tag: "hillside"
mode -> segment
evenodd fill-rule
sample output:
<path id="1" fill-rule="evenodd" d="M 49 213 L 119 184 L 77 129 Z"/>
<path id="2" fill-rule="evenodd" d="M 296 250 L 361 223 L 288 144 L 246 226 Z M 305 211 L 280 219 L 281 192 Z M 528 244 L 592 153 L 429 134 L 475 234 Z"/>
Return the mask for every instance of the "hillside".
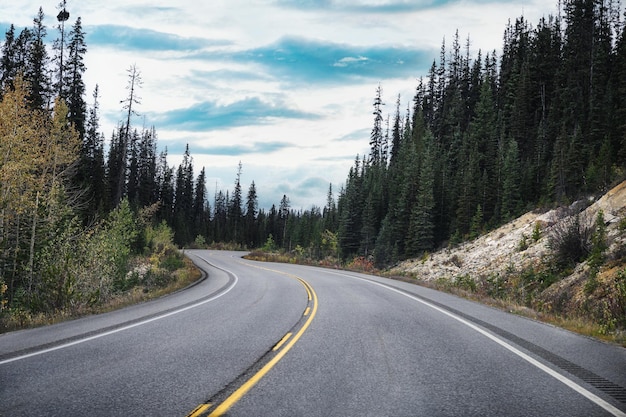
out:
<path id="1" fill-rule="evenodd" d="M 568 207 L 562 207 L 545 212 L 529 212 L 493 231 L 453 248 L 447 248 L 420 258 L 403 262 L 391 269 L 390 274 L 414 277 L 421 281 L 451 288 L 459 288 L 484 296 L 524 305 L 538 311 L 572 319 L 590 320 L 600 326 L 600 332 L 608 333 L 623 330 L 626 322 L 626 233 L 624 229 L 626 216 L 626 180 L 600 198 L 576 202 Z M 595 231 L 595 223 L 599 210 L 602 210 L 606 226 L 606 237 L 607 249 L 604 253 L 604 263 L 594 270 L 586 260 L 562 271 L 555 272 L 550 241 L 557 231 L 567 228 L 578 214 L 582 224 Z"/>

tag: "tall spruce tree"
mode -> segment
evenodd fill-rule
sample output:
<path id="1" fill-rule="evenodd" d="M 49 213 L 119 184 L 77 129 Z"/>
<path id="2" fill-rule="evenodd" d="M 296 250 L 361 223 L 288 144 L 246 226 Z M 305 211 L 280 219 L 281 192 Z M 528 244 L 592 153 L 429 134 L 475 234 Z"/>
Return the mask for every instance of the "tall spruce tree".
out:
<path id="1" fill-rule="evenodd" d="M 189 219 L 193 219 L 194 180 L 193 165 L 193 159 L 189 150 L 189 145 L 186 145 L 182 160 L 176 172 L 175 187 L 174 210 L 173 209 L 175 237 L 176 242 L 180 245 L 185 245 L 191 243 L 194 237 Z"/>
<path id="2" fill-rule="evenodd" d="M 249 248 L 254 248 L 260 243 L 259 238 L 259 226 L 257 222 L 257 216 L 259 212 L 258 207 L 258 197 L 255 183 L 253 180 L 249 188 L 246 199 L 245 224 L 245 239 L 244 243 Z"/>
<path id="3" fill-rule="evenodd" d="M 69 119 L 81 137 L 85 136 L 85 124 L 87 113 L 87 106 L 84 97 L 86 88 L 83 78 L 86 68 L 84 60 L 87 49 L 85 41 L 85 35 L 82 28 L 81 18 L 79 17 L 76 21 L 69 34 L 69 42 L 67 46 L 68 52 L 67 58 L 63 64 L 63 82 L 60 88 L 61 96 L 67 103 L 69 110 Z"/>
<path id="4" fill-rule="evenodd" d="M 48 67 L 49 57 L 46 49 L 45 40 L 47 33 L 46 27 L 43 22 L 44 18 L 43 10 L 40 6 L 37 16 L 34 18 L 29 45 L 25 71 L 25 78 L 29 85 L 29 101 L 33 109 L 42 109 L 47 107 L 51 104 L 50 100 L 51 86 Z"/>

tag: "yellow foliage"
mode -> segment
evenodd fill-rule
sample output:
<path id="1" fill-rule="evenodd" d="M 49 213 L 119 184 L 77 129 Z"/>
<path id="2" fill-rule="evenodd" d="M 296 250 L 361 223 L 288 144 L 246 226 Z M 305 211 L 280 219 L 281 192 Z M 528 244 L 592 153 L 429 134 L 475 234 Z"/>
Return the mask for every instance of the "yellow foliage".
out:
<path id="1" fill-rule="evenodd" d="M 51 116 L 42 110 L 35 110 L 30 107 L 27 100 L 28 93 L 27 84 L 19 77 L 15 80 L 14 89 L 6 90 L 0 105 L 0 231 L 15 216 L 34 211 L 38 202 L 47 202 L 51 191 L 60 184 L 66 171 L 79 157 L 80 141 L 79 136 L 67 119 L 68 109 L 63 101 L 57 100 Z"/>

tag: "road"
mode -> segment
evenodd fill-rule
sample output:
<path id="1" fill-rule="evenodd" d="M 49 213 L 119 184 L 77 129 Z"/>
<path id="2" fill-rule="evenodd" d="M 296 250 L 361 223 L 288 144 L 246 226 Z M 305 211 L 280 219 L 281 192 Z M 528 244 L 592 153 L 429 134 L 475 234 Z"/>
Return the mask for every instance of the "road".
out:
<path id="1" fill-rule="evenodd" d="M 209 276 L 192 287 L 160 299 L 105 314 L 34 329 L 0 335 L 0 416 L 132 416 L 137 415 L 170 416 L 520 416 L 626 416 L 626 349 L 595 340 L 446 294 L 411 284 L 356 273 L 286 264 L 261 263 L 242 260 L 240 252 L 186 251 Z"/>

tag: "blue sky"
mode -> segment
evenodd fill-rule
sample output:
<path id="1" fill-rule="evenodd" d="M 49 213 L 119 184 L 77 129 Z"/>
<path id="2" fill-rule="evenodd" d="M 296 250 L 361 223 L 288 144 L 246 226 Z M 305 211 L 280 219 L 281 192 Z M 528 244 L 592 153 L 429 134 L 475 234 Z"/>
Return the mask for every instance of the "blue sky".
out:
<path id="1" fill-rule="evenodd" d="M 80 15 L 87 37 L 86 80 L 89 102 L 96 83 L 100 89 L 101 126 L 107 138 L 124 115 L 120 103 L 126 96 L 127 69 L 135 63 L 143 80 L 135 126 L 156 126 L 159 149 L 167 148 L 171 166 L 179 163 L 186 144 L 190 146 L 196 174 L 205 166 L 209 196 L 217 189 L 232 190 L 239 161 L 243 166 L 241 179 L 244 192 L 254 180 L 262 208 L 268 209 L 286 194 L 295 209 L 324 205 L 331 182 L 336 196 L 357 154 L 366 154 L 372 122 L 372 103 L 378 83 L 382 84 L 386 113 L 394 114 L 396 98 L 400 93 L 402 110 L 408 106 L 419 80 L 438 56 L 444 37 L 449 45 L 457 29 L 464 44 L 469 35 L 472 57 L 478 49 L 499 51 L 506 22 L 523 15 L 532 23 L 556 11 L 557 1 L 533 0 L 266 0 L 213 0 L 205 2 L 194 0 L 66 0 L 71 24 Z M 13 22 L 19 29 L 30 25 L 40 5 L 44 10 L 49 39 L 54 39 L 59 0 L 23 0 L 0 3 L 0 29 Z"/>

